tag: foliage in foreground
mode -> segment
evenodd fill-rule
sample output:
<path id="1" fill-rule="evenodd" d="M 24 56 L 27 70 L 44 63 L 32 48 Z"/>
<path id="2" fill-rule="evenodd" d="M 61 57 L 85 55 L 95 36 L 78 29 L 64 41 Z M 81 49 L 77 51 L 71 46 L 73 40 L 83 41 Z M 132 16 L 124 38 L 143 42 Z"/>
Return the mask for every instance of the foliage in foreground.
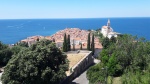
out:
<path id="1" fill-rule="evenodd" d="M 89 68 L 87 72 L 87 78 L 89 79 L 90 83 L 91 84 L 101 83 L 104 82 L 105 78 L 105 73 L 104 75 L 105 71 L 101 68 L 103 68 L 103 65 L 102 64 L 99 64 L 95 65 Z"/>
<path id="2" fill-rule="evenodd" d="M 10 59 L 12 58 L 10 57 L 14 54 L 13 53 L 10 48 L 6 45 L 0 42 L 0 66 L 3 66 L 7 64 L 9 60 Z"/>
<path id="3" fill-rule="evenodd" d="M 27 43 L 18 43 L 14 45 L 16 46 L 9 46 L 0 42 L 0 66 L 5 66 L 12 57 L 14 54 L 18 54 L 20 51 L 21 50 L 24 48 L 25 48 L 29 47 L 27 45 Z"/>
<path id="4" fill-rule="evenodd" d="M 122 80 L 121 80 L 123 84 L 149 84 L 149 75 L 150 77 L 149 71 L 150 65 L 149 67 L 150 61 L 150 42 L 147 41 L 142 38 L 132 37 L 134 36 L 128 35 L 124 35 L 114 39 L 115 38 L 110 39 L 106 38 L 104 39 L 102 45 L 103 43 L 104 48 L 100 54 L 99 58 L 103 64 L 104 65 L 102 66 L 107 68 L 107 73 L 102 73 L 105 74 L 107 75 L 105 76 L 110 76 L 114 77 L 118 76 L 122 76 Z M 96 70 L 94 71 L 88 71 L 92 73 L 90 74 L 95 74 L 99 72 L 99 74 L 101 70 Z M 97 76 L 99 78 L 95 79 L 95 81 L 99 81 L 99 80 L 103 81 L 103 79 L 98 76 Z M 98 67 L 100 65 L 97 65 L 97 69 Z M 93 69 L 88 69 L 91 70 Z M 94 81 L 89 81 L 92 82 Z M 89 80 L 91 80 L 90 78 Z"/>
<path id="5" fill-rule="evenodd" d="M 150 82 L 150 69 L 149 69 L 142 71 L 138 71 L 128 70 L 124 71 L 127 72 L 122 75 L 122 84 L 149 84 Z"/>
<path id="6" fill-rule="evenodd" d="M 43 84 L 57 84 L 61 81 L 66 77 L 65 71 L 68 70 L 68 63 L 67 56 L 64 54 L 52 43 L 50 41 L 44 40 L 45 41 L 40 41 L 35 44 L 33 44 L 30 48 L 26 48 L 22 50 L 17 54 L 15 54 L 5 67 L 4 71 L 5 71 L 2 76 L 2 83 L 5 84 Z"/>

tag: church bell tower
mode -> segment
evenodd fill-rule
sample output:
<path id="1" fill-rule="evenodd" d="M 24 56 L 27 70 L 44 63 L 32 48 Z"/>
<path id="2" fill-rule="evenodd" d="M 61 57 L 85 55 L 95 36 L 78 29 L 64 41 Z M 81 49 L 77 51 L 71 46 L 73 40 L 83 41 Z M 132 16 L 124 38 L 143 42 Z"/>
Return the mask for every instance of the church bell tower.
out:
<path id="1" fill-rule="evenodd" d="M 110 28 L 110 20 L 109 18 L 107 24 L 108 28 Z"/>

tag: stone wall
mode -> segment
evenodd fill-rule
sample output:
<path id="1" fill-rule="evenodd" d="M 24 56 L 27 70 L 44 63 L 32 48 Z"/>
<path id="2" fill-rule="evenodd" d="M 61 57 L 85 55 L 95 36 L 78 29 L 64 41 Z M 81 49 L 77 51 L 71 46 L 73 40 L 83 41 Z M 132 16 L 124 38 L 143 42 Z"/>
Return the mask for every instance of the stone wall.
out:
<path id="1" fill-rule="evenodd" d="M 74 79 L 78 76 L 91 65 L 94 63 L 94 59 L 92 55 L 92 52 L 90 51 L 80 51 L 80 53 L 87 53 L 85 57 L 83 57 L 74 67 L 73 66 L 71 70 L 72 72 L 67 78 L 60 83 L 61 84 L 68 84 L 74 80 L 72 79 Z"/>

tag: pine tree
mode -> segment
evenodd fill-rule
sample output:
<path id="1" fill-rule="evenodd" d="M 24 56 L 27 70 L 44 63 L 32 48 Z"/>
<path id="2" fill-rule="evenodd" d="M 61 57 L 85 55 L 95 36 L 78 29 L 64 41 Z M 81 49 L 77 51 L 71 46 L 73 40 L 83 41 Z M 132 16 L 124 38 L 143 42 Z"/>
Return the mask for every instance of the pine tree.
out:
<path id="1" fill-rule="evenodd" d="M 87 46 L 87 50 L 90 50 L 90 32 L 88 35 Z"/>
<path id="2" fill-rule="evenodd" d="M 71 51 L 70 39 L 70 35 L 68 35 L 67 44 L 67 51 Z"/>
<path id="3" fill-rule="evenodd" d="M 66 38 L 66 34 L 65 32 L 64 37 L 63 48 L 63 52 L 67 52 L 67 42 Z"/>
<path id="4" fill-rule="evenodd" d="M 74 38 L 73 41 L 73 51 L 75 51 L 75 47 Z"/>
<path id="5" fill-rule="evenodd" d="M 110 39 L 111 44 L 112 43 L 116 43 L 116 37 L 112 36 Z"/>
<path id="6" fill-rule="evenodd" d="M 82 43 L 80 43 L 80 50 L 82 50 Z"/>
<path id="7" fill-rule="evenodd" d="M 91 47 L 92 55 L 94 55 L 95 49 L 94 37 L 94 33 L 92 36 L 92 40 Z"/>

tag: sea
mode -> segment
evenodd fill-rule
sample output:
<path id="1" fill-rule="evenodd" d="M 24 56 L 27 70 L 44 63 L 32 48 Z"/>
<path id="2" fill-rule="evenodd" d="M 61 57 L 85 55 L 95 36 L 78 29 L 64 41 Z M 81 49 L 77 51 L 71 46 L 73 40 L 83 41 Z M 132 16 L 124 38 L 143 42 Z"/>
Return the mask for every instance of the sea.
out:
<path id="1" fill-rule="evenodd" d="M 90 29 L 94 30 L 98 29 L 107 24 L 108 19 L 110 19 L 111 25 L 111 26 L 115 32 L 118 32 L 122 34 L 130 34 L 135 36 L 147 38 L 145 39 L 150 40 L 150 17 L 141 17 L 135 18 L 135 17 L 133 18 L 87 18 L 69 19 L 1 19 L 0 22 L 0 41 L 5 44 L 14 44 L 21 40 L 26 38 L 30 36 L 40 35 L 45 36 L 50 36 L 56 33 L 57 31 L 62 30 L 66 28 L 79 28 L 84 30 L 88 30 Z"/>

